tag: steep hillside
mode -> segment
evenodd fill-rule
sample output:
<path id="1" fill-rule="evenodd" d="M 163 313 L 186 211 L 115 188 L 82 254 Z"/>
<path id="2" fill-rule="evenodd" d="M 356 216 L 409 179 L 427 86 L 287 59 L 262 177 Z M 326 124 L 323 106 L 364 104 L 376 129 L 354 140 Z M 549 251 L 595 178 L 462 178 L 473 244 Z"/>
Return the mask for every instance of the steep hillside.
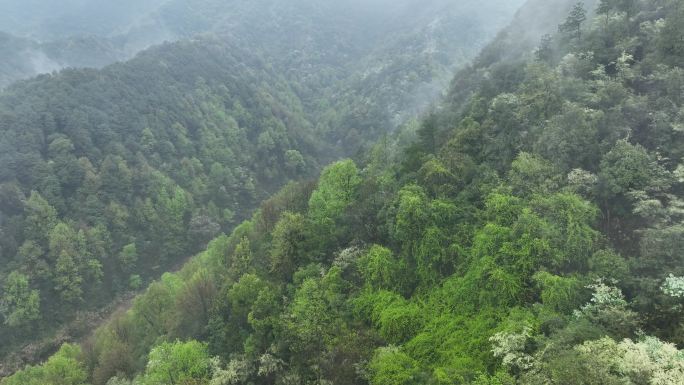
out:
<path id="1" fill-rule="evenodd" d="M 503 34 L 470 68 L 457 74 L 449 98 L 421 123 L 415 142 L 405 147 L 406 133 L 380 141 L 358 165 L 348 159 L 326 167 L 316 183 L 291 184 L 262 204 L 258 212 L 227 236 L 219 237 L 177 274 L 167 274 L 82 346 L 66 345 L 43 366 L 29 367 L 1 384 L 58 384 L 50 376 L 58 370 L 74 384 L 361 384 L 384 385 L 435 384 L 681 384 L 684 380 L 682 290 L 682 230 L 684 69 L 684 8 L 678 0 L 600 1 L 595 16 L 587 18 L 580 4 L 559 20 L 559 31 L 515 55 L 488 56 L 495 47 L 505 47 L 510 34 Z"/>
<path id="2" fill-rule="evenodd" d="M 36 309 L 16 319 L 4 312 L 3 341 L 20 341 L 26 336 L 36 336 L 36 326 L 52 324 L 71 318 L 76 310 L 107 302 L 113 293 L 140 286 L 145 278 L 169 267 L 204 246 L 209 239 L 245 217 L 258 202 L 290 178 L 299 178 L 317 168 L 317 161 L 327 145 L 312 138 L 312 128 L 291 88 L 259 59 L 225 42 L 208 41 L 167 45 L 138 56 L 135 60 L 99 71 L 70 70 L 14 86 L 0 96 L 1 200 L 2 222 L 1 247 L 3 282 L 8 282 L 7 273 L 14 270 L 28 276 L 41 297 Z"/>
<path id="3" fill-rule="evenodd" d="M 72 69 L 13 84 L 0 94 L 0 286 L 8 293 L 0 308 L 1 355 L 27 351 L 29 358 L 49 351 L 52 344 L 87 331 L 92 314 L 123 292 L 134 291 L 203 248 L 207 241 L 248 217 L 259 203 L 288 181 L 310 177 L 331 160 L 352 154 L 412 116 L 438 95 L 446 71 L 473 56 L 511 10 L 514 2 L 487 15 L 499 1 L 451 4 L 439 0 L 419 8 L 413 0 L 395 6 L 389 14 L 381 1 L 373 8 L 360 1 L 348 9 L 336 2 L 233 2 L 237 9 L 227 10 L 224 2 L 192 2 L 193 9 L 214 20 L 204 28 L 216 32 L 147 49 L 131 60 L 99 70 Z M 101 46 L 103 54 L 117 47 L 99 44 L 110 38 L 94 37 L 39 43 L 24 38 L 7 38 L 11 48 L 61 63 L 88 59 L 88 53 Z M 183 15 L 165 9 L 154 14 L 160 18 Z M 492 24 L 460 23 L 469 18 L 490 20 Z M 293 39 L 276 44 L 270 40 L 285 35 Z M 268 22 L 247 27 L 257 16 Z M 44 340 L 47 346 L 26 343 Z M 190 27 L 188 34 L 201 31 Z M 463 37 L 455 43 L 451 36 Z"/>

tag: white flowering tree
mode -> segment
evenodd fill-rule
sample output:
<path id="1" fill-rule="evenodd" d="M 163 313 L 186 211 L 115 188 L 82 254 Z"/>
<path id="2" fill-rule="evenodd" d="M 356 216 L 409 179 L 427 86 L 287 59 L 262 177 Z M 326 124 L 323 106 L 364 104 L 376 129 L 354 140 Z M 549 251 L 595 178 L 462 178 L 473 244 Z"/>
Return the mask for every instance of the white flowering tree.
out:
<path id="1" fill-rule="evenodd" d="M 579 353 L 592 359 L 596 366 L 602 367 L 606 373 L 610 373 L 610 377 L 616 377 L 626 384 L 675 385 L 684 384 L 684 352 L 680 351 L 672 344 L 664 342 L 655 337 L 645 337 L 637 342 L 627 339 L 617 342 L 607 337 L 599 340 L 590 341 L 576 347 Z"/>
<path id="2" fill-rule="evenodd" d="M 532 336 L 532 329 L 526 326 L 520 333 L 509 333 L 503 332 L 497 333 L 489 339 L 492 344 L 492 352 L 495 357 L 501 359 L 502 365 L 512 372 L 518 372 L 530 369 L 533 364 L 533 357 L 525 352 L 526 348 Z"/>
<path id="3" fill-rule="evenodd" d="M 599 280 L 594 284 L 586 286 L 594 291 L 590 302 L 575 311 L 575 317 L 588 319 L 593 323 L 601 326 L 612 335 L 618 337 L 630 335 L 638 329 L 638 318 L 636 313 L 630 309 L 621 290 L 613 285 L 617 282 L 607 282 L 611 285 L 606 284 L 603 280 Z"/>
<path id="4" fill-rule="evenodd" d="M 670 274 L 665 280 L 661 287 L 662 292 L 667 295 L 674 298 L 684 298 L 684 277 L 678 277 Z"/>

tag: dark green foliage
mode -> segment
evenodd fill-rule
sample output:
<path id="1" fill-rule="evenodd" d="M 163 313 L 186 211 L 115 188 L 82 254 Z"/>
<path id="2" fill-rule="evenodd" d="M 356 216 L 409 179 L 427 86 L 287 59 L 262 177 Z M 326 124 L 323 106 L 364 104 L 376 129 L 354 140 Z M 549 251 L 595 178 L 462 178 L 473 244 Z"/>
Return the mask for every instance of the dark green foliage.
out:
<path id="1" fill-rule="evenodd" d="M 583 10 L 575 6 L 566 29 L 577 39 L 544 39 L 549 55 L 533 57 L 532 47 L 516 61 L 502 62 L 485 53 L 457 78 L 447 101 L 425 121 L 414 142 L 405 143 L 404 133 L 378 143 L 362 161 L 341 160 L 324 169 L 317 184 L 289 184 L 228 237 L 220 236 L 178 273 L 165 275 L 134 301 L 133 307 L 101 327 L 85 346 L 82 361 L 94 383 L 100 385 L 116 373 L 143 385 L 154 379 L 159 353 L 174 347 L 193 347 L 169 358 L 179 364 L 165 372 L 200 383 L 291 384 L 550 384 L 680 384 L 684 379 L 682 352 L 664 340 L 682 343 L 682 241 L 681 105 L 681 84 L 665 86 L 664 81 L 680 71 L 670 60 L 677 55 L 650 44 L 669 31 L 659 12 L 678 10 L 676 1 L 644 1 L 636 2 L 602 2 L 597 18 L 583 27 Z M 35 195 L 32 200 L 34 225 L 50 222 L 56 230 L 46 239 L 32 239 L 21 248 L 27 256 L 44 246 L 47 257 L 74 254 L 88 233 L 56 219 L 56 210 Z M 191 201 L 183 191 L 159 189 L 149 211 L 171 222 Z M 32 295 L 19 273 L 13 273 L 20 296 Z M 132 256 L 131 241 L 139 245 L 137 236 L 119 247 Z M 623 52 L 599 50 L 608 41 Z M 618 17 L 621 29 L 605 28 Z M 667 133 L 667 142 L 653 137 L 657 132 Z M 29 368 L 15 378 L 43 369 Z M 77 276 L 88 277 L 88 270 L 76 270 Z"/>
<path id="2" fill-rule="evenodd" d="M 0 51 L 6 59 L 0 67 L 0 88 L 18 77 L 65 67 L 100 67 L 157 42 L 193 37 L 147 49 L 129 61 L 98 69 L 69 69 L 10 85 L 0 95 L 0 283 L 13 269 L 29 275 L 31 289 L 40 291 L 42 320 L 35 335 L 0 326 L 0 337 L 19 343 L 54 333 L 58 325 L 74 321 L 74 310 L 97 311 L 127 290 L 136 289 L 205 247 L 213 237 L 229 232 L 263 200 L 287 182 L 313 176 L 324 164 L 338 157 L 356 154 L 379 137 L 425 109 L 439 94 L 452 69 L 474 55 L 522 0 L 512 1 L 505 5 L 460 3 L 439 0 L 427 7 L 417 0 L 393 2 L 391 15 L 384 12 L 386 0 L 365 4 L 355 0 L 336 2 L 258 0 L 254 2 L 205 0 L 194 2 L 176 0 L 115 3 L 70 1 L 62 6 L 0 3 L 0 23 L 18 37 L 0 34 Z M 319 252 L 311 258 L 282 254 L 294 263 L 316 261 L 352 238 L 352 231 L 340 231 L 339 223 L 359 223 L 361 215 L 342 213 L 342 208 L 357 198 L 357 181 L 350 173 L 349 187 L 338 197 L 336 175 L 311 200 L 316 209 L 304 217 L 321 225 L 307 229 Z M 426 168 L 426 177 L 439 184 L 449 175 Z M 244 254 L 233 265 L 235 279 L 246 271 Z M 39 58 L 49 62 L 49 69 L 31 68 Z M 8 353 L 17 346 L 3 344 L 0 355 Z M 272 212 L 265 212 L 264 221 L 271 225 Z M 63 239 L 51 246 L 49 236 Z M 435 14 L 445 18 L 433 24 Z"/>

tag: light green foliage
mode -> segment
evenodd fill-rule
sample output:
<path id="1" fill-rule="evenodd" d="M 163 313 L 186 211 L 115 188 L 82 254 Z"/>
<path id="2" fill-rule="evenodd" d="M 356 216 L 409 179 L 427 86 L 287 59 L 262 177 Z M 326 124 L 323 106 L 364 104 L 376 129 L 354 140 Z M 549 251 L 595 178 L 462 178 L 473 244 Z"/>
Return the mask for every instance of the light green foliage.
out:
<path id="1" fill-rule="evenodd" d="M 119 261 L 121 262 L 122 268 L 130 270 L 134 267 L 138 259 L 138 255 L 135 243 L 131 243 L 124 246 L 119 254 Z"/>
<path id="2" fill-rule="evenodd" d="M 453 185 L 457 180 L 454 174 L 449 170 L 437 159 L 431 159 L 424 163 L 420 170 L 418 172 L 420 176 L 421 183 L 429 192 L 430 190 L 432 196 L 442 196 L 452 191 Z"/>
<path id="3" fill-rule="evenodd" d="M 549 162 L 539 157 L 532 154 L 523 152 L 519 154 L 512 163 L 508 178 L 511 187 L 516 194 L 548 193 L 556 190 L 556 184 L 555 177 L 558 173 Z"/>
<path id="4" fill-rule="evenodd" d="M 182 188 L 176 186 L 172 188 L 164 186 L 160 190 L 152 207 L 153 214 L 150 219 L 156 222 L 158 234 L 163 241 L 169 255 L 182 255 L 185 251 L 187 247 L 186 218 L 192 205 L 190 197 Z"/>
<path id="5" fill-rule="evenodd" d="M 315 223 L 322 225 L 326 224 L 330 221 L 334 221 L 342 212 L 346 206 L 352 202 L 356 195 L 357 188 L 361 180 L 358 174 L 358 169 L 352 160 L 344 160 L 336 163 L 325 168 L 321 174 L 317 188 L 312 195 L 309 202 L 310 212 L 310 216 Z"/>
<path id="6" fill-rule="evenodd" d="M 54 271 L 53 278 L 54 286 L 63 301 L 74 304 L 83 300 L 85 284 L 98 282 L 102 275 L 102 264 L 87 251 L 87 241 L 85 233 L 81 231 L 76 232 L 72 227 L 64 223 L 58 223 L 49 234 L 49 256 L 54 265 Z"/>
<path id="7" fill-rule="evenodd" d="M 277 223 L 273 231 L 273 236 L 272 247 L 270 252 L 271 260 L 271 267 L 272 271 L 285 276 L 291 275 L 302 260 L 301 250 L 303 249 L 303 242 L 305 238 L 305 218 L 300 214 L 296 214 L 285 212 L 282 217 Z"/>
<path id="8" fill-rule="evenodd" d="M 233 279 L 237 278 L 248 272 L 252 266 L 253 260 L 249 239 L 247 237 L 243 237 L 235 248 L 235 250 L 230 261 L 229 273 Z"/>
<path id="9" fill-rule="evenodd" d="M 285 325 L 288 332 L 293 338 L 291 349 L 302 354 L 315 357 L 331 339 L 336 330 L 336 326 L 341 320 L 337 318 L 339 287 L 337 282 L 339 278 L 334 270 L 322 278 L 309 278 L 303 281 L 301 285 L 297 290 L 288 311 Z"/>
<path id="10" fill-rule="evenodd" d="M 405 301 L 395 301 L 381 311 L 377 316 L 377 324 L 379 328 L 380 335 L 389 343 L 398 345 L 409 340 L 416 335 L 423 325 L 424 311 L 419 305 Z"/>
<path id="11" fill-rule="evenodd" d="M 398 204 L 393 236 L 404 245 L 405 252 L 411 253 L 415 251 L 416 246 L 415 242 L 422 237 L 429 220 L 429 208 L 427 196 L 422 188 L 415 185 L 402 188 L 398 195 Z"/>
<path id="12" fill-rule="evenodd" d="M 57 353 L 41 366 L 29 367 L 1 381 L 0 384 L 5 385 L 86 385 L 87 375 L 84 367 L 79 360 L 81 353 L 79 346 L 64 344 Z"/>
<path id="13" fill-rule="evenodd" d="M 58 223 L 49 233 L 49 250 L 50 256 L 54 261 L 63 254 L 75 257 L 84 254 L 85 240 L 83 238 L 81 233 L 77 233 L 72 227 L 64 223 Z"/>
<path id="14" fill-rule="evenodd" d="M 424 234 L 416 251 L 417 255 L 415 256 L 417 272 L 418 277 L 423 285 L 431 286 L 437 283 L 449 270 L 450 266 L 450 262 L 447 258 L 448 253 L 446 247 L 448 243 L 448 239 L 445 233 L 437 226 L 432 226 L 427 229 Z"/>
<path id="15" fill-rule="evenodd" d="M 665 171 L 655 161 L 641 145 L 634 145 L 624 140 L 616 142 L 615 147 L 608 152 L 603 158 L 601 162 L 601 172 L 599 176 L 604 186 L 604 193 L 608 197 L 612 197 L 625 194 L 630 191 L 635 190 L 660 189 L 666 187 L 668 182 L 665 176 Z"/>
<path id="16" fill-rule="evenodd" d="M 377 328 L 384 340 L 392 344 L 398 345 L 406 342 L 417 335 L 423 326 L 426 319 L 425 308 L 419 304 L 408 301 L 396 293 L 380 290 L 382 291 L 367 291 L 355 301 L 356 310 L 371 321 Z"/>
<path id="17" fill-rule="evenodd" d="M 36 241 L 40 245 L 47 246 L 47 239 L 48 235 L 52 229 L 57 223 L 57 212 L 38 192 L 32 191 L 30 196 L 26 203 L 24 209 L 26 213 L 26 220 L 27 222 L 25 230 L 27 239 Z"/>
<path id="18" fill-rule="evenodd" d="M 57 260 L 55 266 L 55 273 L 54 278 L 55 290 L 60 293 L 61 299 L 69 303 L 76 303 L 82 301 L 83 289 L 82 290 L 83 278 L 80 273 L 78 264 L 71 255 L 69 255 L 67 251 L 62 251 Z"/>
<path id="19" fill-rule="evenodd" d="M 582 283 L 575 277 L 562 277 L 553 275 L 547 272 L 540 272 L 535 274 L 534 278 L 541 288 L 541 296 L 543 304 L 551 308 L 555 311 L 562 313 L 569 314 L 581 304 L 582 296 Z"/>
<path id="20" fill-rule="evenodd" d="M 591 255 L 595 234 L 589 225 L 593 212 L 590 206 L 571 195 L 555 195 L 532 202 L 537 208 L 539 214 L 524 206 L 518 198 L 494 193 L 487 201 L 488 215 L 496 221 L 487 224 L 476 233 L 471 253 L 475 260 L 470 272 L 472 277 L 478 276 L 479 285 L 485 285 L 484 295 L 497 303 L 520 300 L 525 291 L 524 283 L 531 279 L 535 272 L 543 267 L 558 270 L 564 268 L 568 265 L 582 267 L 584 261 Z"/>
<path id="21" fill-rule="evenodd" d="M 406 267 L 400 265 L 402 262 L 393 256 L 391 250 L 378 245 L 373 245 L 363 257 L 359 259 L 359 268 L 367 284 L 374 289 L 399 289 L 401 284 L 399 274 L 401 270 Z"/>
<path id="22" fill-rule="evenodd" d="M 677 51 L 664 49 L 661 41 L 676 38 L 681 5 L 676 1 L 601 1 L 598 16 L 567 2 L 530 1 L 509 28 L 456 78 L 443 104 L 421 123 L 408 125 L 359 157 L 363 172 L 349 159 L 326 167 L 317 183 L 292 184 L 270 199 L 229 237 L 221 237 L 177 274 L 164 276 L 135 301 L 131 310 L 115 317 L 84 345 L 84 361 L 94 385 L 103 385 L 112 376 L 135 378 L 151 350 L 148 372 L 139 379 L 169 384 L 188 371 L 187 384 L 331 384 L 624 385 L 681 384 L 681 352 L 665 340 L 680 344 L 684 341 L 680 287 L 683 213 L 681 168 L 684 76 Z M 19 237 L 20 263 L 11 270 L 45 272 L 28 277 L 32 287 L 52 289 L 58 260 L 65 287 L 81 277 L 84 298 L 89 291 L 88 260 L 102 260 L 113 284 L 123 286 L 131 272 L 107 265 L 132 241 L 139 250 L 136 271 L 145 279 L 165 260 L 163 250 L 182 256 L 188 240 L 219 223 L 225 231 L 286 176 L 303 167 L 316 169 L 312 126 L 295 112 L 305 109 L 297 103 L 277 103 L 281 96 L 297 99 L 286 88 L 248 88 L 254 97 L 241 98 L 243 84 L 229 80 L 241 74 L 257 85 L 263 80 L 240 70 L 244 61 L 215 69 L 232 75 L 192 81 L 182 107 L 199 115 L 180 124 L 160 113 L 131 128 L 144 144 L 132 143 L 91 163 L 78 161 L 86 181 L 78 195 L 115 176 L 132 185 L 130 195 L 120 191 L 88 207 L 105 211 L 106 232 L 92 225 L 98 215 L 57 216 L 44 239 Z M 55 135 L 50 156 L 64 178 L 36 187 L 60 211 L 76 206 L 60 190 L 78 178 L 70 153 L 88 148 L 70 136 L 74 149 Z M 339 143 L 356 143 L 366 126 L 344 116 L 361 116 L 361 110 L 346 111 L 329 104 L 317 117 L 316 133 L 326 133 Z M 562 35 L 545 38 L 537 55 L 531 54 L 539 39 L 526 33 L 564 22 Z M 25 233 L 23 206 L 3 228 L 2 235 Z M 22 194 L 1 188 L 0 209 Z M 251 111 L 264 97 L 275 114 Z M 347 92 L 368 105 L 368 114 L 375 110 L 371 96 Z M 315 79 L 296 93 L 322 86 Z M 34 198 L 38 212 L 51 211 Z M 344 120 L 345 132 L 330 129 Z M 202 343 L 167 343 L 178 338 Z"/>
<path id="23" fill-rule="evenodd" d="M 266 285 L 258 276 L 251 274 L 246 274 L 241 277 L 239 281 L 232 286 L 228 292 L 228 298 L 230 302 L 233 316 L 238 320 L 247 321 L 247 317 L 251 310 L 252 306 L 257 299 L 261 291 L 265 289 Z"/>
<path id="24" fill-rule="evenodd" d="M 472 383 L 472 385 L 515 385 L 516 381 L 513 376 L 503 371 L 498 371 L 494 376 L 490 376 L 483 374 L 477 377 Z"/>
<path id="25" fill-rule="evenodd" d="M 183 342 L 177 341 L 173 343 L 164 343 L 152 349 L 149 355 L 149 358 L 144 375 L 141 382 L 145 385 L 178 385 L 191 383 L 206 384 L 211 377 L 211 371 L 210 358 L 207 349 L 205 345 L 196 341 Z"/>
<path id="26" fill-rule="evenodd" d="M 0 314 L 4 318 L 4 323 L 11 327 L 18 327 L 26 325 L 40 318 L 40 299 L 38 290 L 32 290 L 29 284 L 29 278 L 25 275 L 15 271 L 6 278 L 0 300 Z"/>
<path id="27" fill-rule="evenodd" d="M 379 348 L 375 353 L 369 366 L 372 376 L 370 383 L 373 385 L 405 385 L 414 384 L 419 381 L 419 370 L 416 362 L 398 348 L 394 346 Z"/>
<path id="28" fill-rule="evenodd" d="M 561 271 L 586 271 L 588 262 L 591 256 L 595 251 L 600 237 L 598 231 L 593 228 L 597 215 L 597 209 L 590 203 L 573 194 L 560 193 L 542 197 L 535 197 L 531 203 L 534 208 L 550 225 L 550 234 L 547 234 L 553 247 L 557 252 L 556 260 L 548 264 Z"/>
<path id="29" fill-rule="evenodd" d="M 144 295 L 136 298 L 132 307 L 132 312 L 134 316 L 139 318 L 141 323 L 140 327 L 147 331 L 147 338 L 162 335 L 170 329 L 171 318 L 165 312 L 173 306 L 177 293 L 181 290 L 182 282 L 178 276 L 166 273 L 162 277 L 161 281 L 155 282 L 150 285 Z"/>

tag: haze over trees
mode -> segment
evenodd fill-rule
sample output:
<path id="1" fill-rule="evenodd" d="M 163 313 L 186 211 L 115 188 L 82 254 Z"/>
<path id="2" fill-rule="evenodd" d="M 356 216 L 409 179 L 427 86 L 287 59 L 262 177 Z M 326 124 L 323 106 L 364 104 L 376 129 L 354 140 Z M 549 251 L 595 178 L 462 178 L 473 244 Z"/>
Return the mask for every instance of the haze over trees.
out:
<path id="1" fill-rule="evenodd" d="M 206 246 L 210 239 L 231 229 L 251 214 L 256 205 L 289 180 L 311 177 L 330 160 L 352 154 L 412 117 L 436 97 L 451 68 L 469 60 L 515 9 L 515 3 L 502 7 L 494 0 L 483 5 L 437 1 L 419 7 L 416 1 L 406 1 L 385 12 L 384 4 L 297 1 L 223 2 L 204 1 L 191 4 L 199 14 L 186 15 L 189 3 L 179 1 L 147 6 L 178 29 L 173 36 L 195 36 L 148 49 L 131 60 L 101 69 L 71 69 L 14 84 L 0 94 L 0 202 L 0 287 L 14 272 L 27 278 L 32 310 L 15 310 L 10 299 L 2 318 L 7 320 L 0 329 L 2 355 L 14 353 L 27 342 L 42 341 L 38 348 L 28 345 L 28 351 L 47 352 L 64 339 L 87 332 L 97 311 L 122 292 L 137 290 Z M 24 25 L 3 24 L 29 39 L 72 38 L 74 22 L 98 40 L 129 27 L 124 20 L 137 20 L 145 10 L 124 3 L 99 7 L 94 2 L 74 2 L 33 14 L 21 8 L 32 4 L 3 2 L 5 19 L 15 15 Z M 451 41 L 451 35 L 461 35 L 463 40 Z M 83 47 L 89 57 L 98 53 Z M 23 58 L 7 53 L 12 60 Z M 479 18 L 489 23 L 472 23 Z M 387 34 L 401 26 L 406 29 Z"/>
<path id="2" fill-rule="evenodd" d="M 87 296 L 138 287 L 169 262 L 209 244 L 175 273 L 165 273 L 81 343 L 64 345 L 44 363 L 31 365 L 2 380 L 0 384 L 138 385 L 163 384 L 358 384 L 381 385 L 438 384 L 629 384 L 672 385 L 684 383 L 684 263 L 680 252 L 683 241 L 684 125 L 684 5 L 679 0 L 649 0 L 584 2 L 530 0 L 468 66 L 457 71 L 444 98 L 418 120 L 389 131 L 386 117 L 366 126 L 353 124 L 356 113 L 321 121 L 344 104 L 359 112 L 354 95 L 388 101 L 369 80 L 367 89 L 342 76 L 348 92 L 313 109 L 314 83 L 248 50 L 212 38 L 169 44 L 141 53 L 134 60 L 99 71 L 71 71 L 15 85 L 0 95 L 2 160 L 8 164 L 2 184 L 3 252 L 9 248 L 0 301 L 4 339 L 21 341 L 36 324 L 106 300 Z M 311 67 L 324 74 L 325 59 Z M 18 152 L 19 148 L 35 148 L 34 155 Z"/>
<path id="3" fill-rule="evenodd" d="M 274 64 L 279 63 L 278 72 L 285 76 L 297 74 L 299 82 L 304 73 L 318 82 L 338 80 L 351 76 L 370 75 L 366 72 L 382 72 L 384 66 L 394 66 L 394 75 L 408 64 L 428 85 L 433 80 L 429 72 L 446 67 L 450 70 L 472 56 L 510 17 L 523 0 L 505 1 L 498 0 L 476 1 L 358 0 L 319 1 L 305 0 L 284 1 L 280 0 L 123 0 L 114 2 L 105 0 L 67 0 L 63 1 L 29 0 L 1 0 L 0 6 L 0 51 L 4 59 L 0 67 L 0 89 L 17 80 L 67 67 L 101 67 L 119 60 L 129 59 L 142 50 L 152 45 L 202 36 L 216 36 L 223 40 L 237 41 L 252 52 L 259 52 Z M 434 86 L 441 91 L 443 82 L 448 80 L 451 71 L 444 71 Z M 398 78 L 387 86 L 397 87 Z M 339 87 L 351 85 L 346 80 Z M 330 86 L 318 83 L 318 87 Z"/>

